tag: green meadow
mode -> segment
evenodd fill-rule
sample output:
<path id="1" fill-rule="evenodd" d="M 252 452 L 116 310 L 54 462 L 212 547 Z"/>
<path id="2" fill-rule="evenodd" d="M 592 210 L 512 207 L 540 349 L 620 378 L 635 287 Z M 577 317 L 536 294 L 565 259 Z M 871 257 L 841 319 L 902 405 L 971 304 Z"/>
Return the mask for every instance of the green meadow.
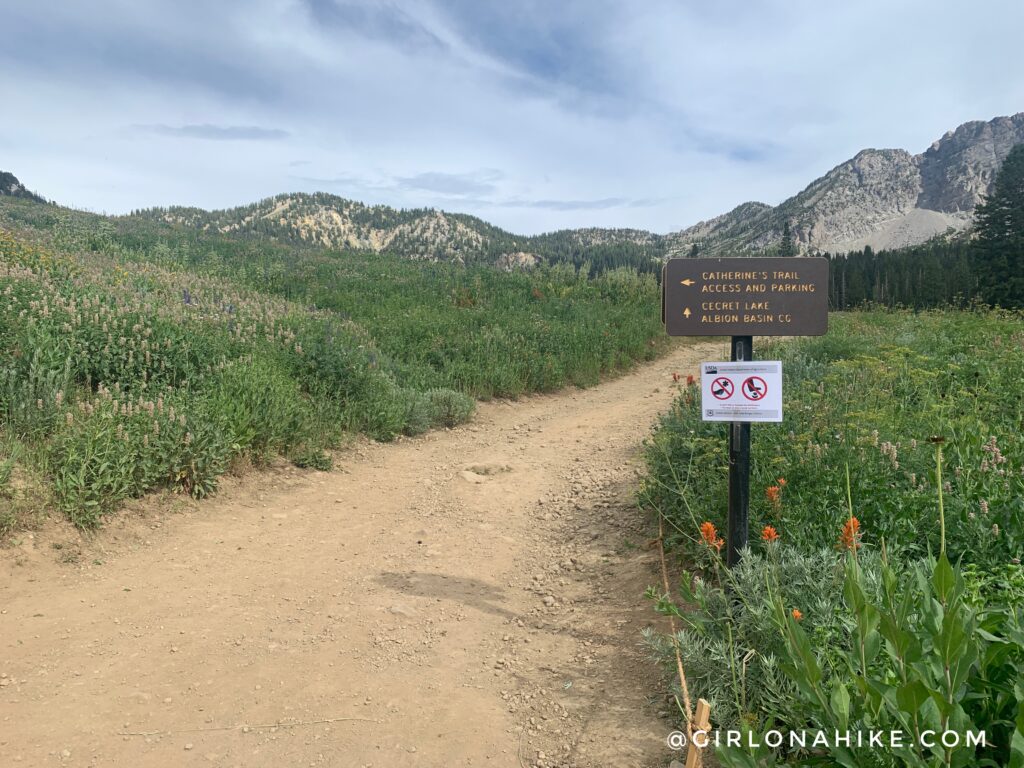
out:
<path id="1" fill-rule="evenodd" d="M 382 440 L 456 425 L 470 419 L 476 398 L 506 397 L 596 383 L 600 376 L 656 356 L 664 347 L 655 277 L 622 268 L 590 278 L 588 266 L 559 265 L 510 274 L 487 267 L 415 262 L 387 255 L 338 252 L 200 232 L 133 217 L 113 219 L 14 199 L 0 207 L 0 491 L 6 498 L 0 528 L 16 526 L 28 501 L 49 497 L 77 526 L 95 526 L 124 500 L 160 488 L 179 488 L 199 498 L 215 490 L 219 476 L 240 462 L 260 464 L 280 455 L 301 466 L 330 467 L 332 449 L 354 432 Z"/>

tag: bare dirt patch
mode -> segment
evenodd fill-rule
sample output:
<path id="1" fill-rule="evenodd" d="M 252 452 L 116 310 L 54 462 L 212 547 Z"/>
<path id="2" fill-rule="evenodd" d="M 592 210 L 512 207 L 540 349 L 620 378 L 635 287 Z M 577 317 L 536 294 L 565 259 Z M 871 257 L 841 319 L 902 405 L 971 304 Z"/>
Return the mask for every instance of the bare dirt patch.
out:
<path id="1" fill-rule="evenodd" d="M 672 759 L 663 742 L 672 726 L 639 630 L 657 620 L 641 593 L 658 579 L 656 554 L 644 546 L 651 533 L 632 499 L 640 442 L 675 394 L 672 372 L 693 372 L 698 361 L 721 354 L 721 346 L 679 348 L 664 359 L 593 389 L 483 405 L 472 425 L 387 445 L 360 443 L 340 457 L 340 469 L 325 473 L 279 468 L 229 481 L 216 498 L 199 505 L 176 497 L 145 500 L 90 538 L 53 523 L 0 554 L 0 765 L 161 766 L 664 766 Z"/>

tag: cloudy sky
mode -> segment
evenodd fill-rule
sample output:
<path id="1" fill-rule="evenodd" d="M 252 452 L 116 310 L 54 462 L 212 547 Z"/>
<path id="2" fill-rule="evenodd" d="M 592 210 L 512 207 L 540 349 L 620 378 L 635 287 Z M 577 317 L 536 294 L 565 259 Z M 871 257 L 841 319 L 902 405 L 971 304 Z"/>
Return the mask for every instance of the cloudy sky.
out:
<path id="1" fill-rule="evenodd" d="M 32 189 L 65 204 L 111 213 L 168 204 L 228 207 L 282 192 L 320 190 L 368 202 L 469 212 L 521 234 L 575 226 L 629 226 L 667 233 L 751 200 L 777 203 L 864 147 L 903 147 L 917 153 L 961 122 L 1024 111 L 1024 71 L 1018 51 L 1024 16 L 1021 0 L 849 0 L 395 0 L 102 0 L 46 2 L 0 0 L 0 170 L 10 170 Z"/>

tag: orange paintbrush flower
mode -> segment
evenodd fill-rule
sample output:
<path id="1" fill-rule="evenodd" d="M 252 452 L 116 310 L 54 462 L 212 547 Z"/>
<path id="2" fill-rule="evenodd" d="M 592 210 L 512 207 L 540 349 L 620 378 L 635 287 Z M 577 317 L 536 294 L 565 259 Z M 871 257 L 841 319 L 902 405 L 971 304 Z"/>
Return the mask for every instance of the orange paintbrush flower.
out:
<path id="1" fill-rule="evenodd" d="M 793 608 L 791 612 L 793 619 L 797 621 L 801 621 L 803 617 L 802 613 L 798 608 Z"/>
<path id="2" fill-rule="evenodd" d="M 777 485 L 773 485 L 766 488 L 766 497 L 773 508 L 778 509 L 781 504 L 781 487 Z"/>
<path id="3" fill-rule="evenodd" d="M 700 525 L 700 530 L 701 536 L 706 545 L 712 546 L 718 533 L 717 532 L 715 526 L 709 521 L 706 521 Z"/>
<path id="4" fill-rule="evenodd" d="M 844 525 L 841 534 L 839 542 L 840 548 L 848 550 L 855 550 L 861 546 L 860 537 L 861 537 L 860 524 L 856 517 L 851 516 Z"/>
<path id="5" fill-rule="evenodd" d="M 769 543 L 777 541 L 780 537 L 776 529 L 770 525 L 766 525 L 761 532 L 761 537 L 764 542 Z"/>
<path id="6" fill-rule="evenodd" d="M 725 542 L 718 535 L 715 526 L 709 521 L 705 521 L 700 527 L 701 537 L 707 547 L 713 548 L 717 551 L 720 551 Z"/>

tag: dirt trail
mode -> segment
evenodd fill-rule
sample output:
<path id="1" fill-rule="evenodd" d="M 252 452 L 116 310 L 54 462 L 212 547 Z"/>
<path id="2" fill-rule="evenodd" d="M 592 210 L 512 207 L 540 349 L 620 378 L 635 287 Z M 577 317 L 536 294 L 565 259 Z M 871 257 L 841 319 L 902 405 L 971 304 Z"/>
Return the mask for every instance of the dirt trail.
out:
<path id="1" fill-rule="evenodd" d="M 231 483 L 207 503 L 149 499 L 84 543 L 65 529 L 49 528 L 0 553 L 0 765 L 135 766 L 510 766 L 665 766 L 672 758 L 663 743 L 671 725 L 639 633 L 655 619 L 642 589 L 657 582 L 656 553 L 644 545 L 649 532 L 632 499 L 640 442 L 674 397 L 671 372 L 694 373 L 698 360 L 715 358 L 721 347 L 690 347 L 593 389 L 482 405 L 472 425 L 388 445 L 361 443 L 342 456 L 332 473 L 280 469 Z"/>

